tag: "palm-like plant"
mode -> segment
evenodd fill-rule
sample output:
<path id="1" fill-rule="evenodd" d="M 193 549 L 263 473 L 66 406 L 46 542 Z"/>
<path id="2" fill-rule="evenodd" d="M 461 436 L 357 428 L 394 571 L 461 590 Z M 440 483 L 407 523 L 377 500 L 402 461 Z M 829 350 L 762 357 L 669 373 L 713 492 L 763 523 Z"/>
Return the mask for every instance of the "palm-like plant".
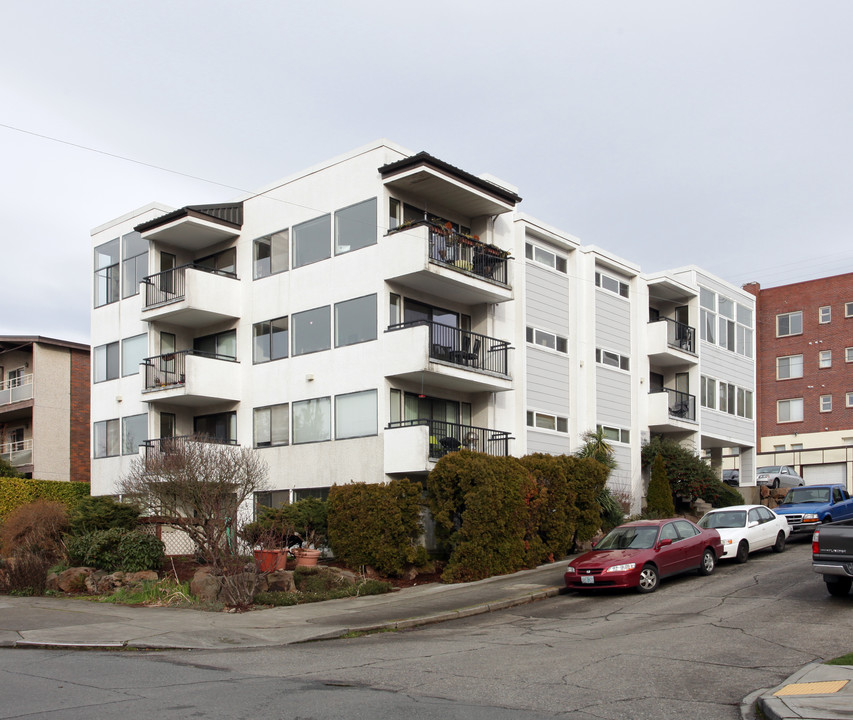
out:
<path id="1" fill-rule="evenodd" d="M 600 426 L 595 430 L 588 430 L 582 436 L 583 443 L 575 454 L 579 458 L 592 458 L 596 460 L 606 467 L 611 471 L 616 468 L 617 464 L 614 458 L 614 452 L 612 447 L 605 436 L 603 428 Z"/>

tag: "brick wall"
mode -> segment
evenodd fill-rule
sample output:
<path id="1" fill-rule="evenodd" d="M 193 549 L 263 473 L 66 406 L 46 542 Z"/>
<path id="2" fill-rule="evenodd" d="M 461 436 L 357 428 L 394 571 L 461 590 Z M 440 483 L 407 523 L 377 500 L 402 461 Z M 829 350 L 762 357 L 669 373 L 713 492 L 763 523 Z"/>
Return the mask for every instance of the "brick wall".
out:
<path id="1" fill-rule="evenodd" d="M 70 403 L 70 480 L 76 481 L 90 482 L 91 477 L 90 470 L 91 463 L 90 456 L 90 355 L 88 351 L 70 350 L 71 372 Z"/>
<path id="2" fill-rule="evenodd" d="M 845 348 L 853 346 L 853 317 L 845 318 L 845 303 L 853 302 L 853 273 L 771 288 L 763 289 L 755 282 L 743 288 L 756 295 L 757 338 L 757 420 L 759 437 L 788 434 L 843 430 L 853 428 L 853 409 L 845 406 L 845 393 L 853 391 L 853 363 L 845 363 Z M 776 315 L 797 311 L 803 312 L 803 334 L 776 338 Z M 803 355 L 803 377 L 777 381 L 776 357 Z M 803 421 L 777 424 L 777 400 L 803 398 Z M 832 352 L 832 365 L 828 368 L 819 368 L 819 352 L 827 350 Z M 819 307 L 831 306 L 831 322 L 824 324 L 819 323 Z M 820 412 L 821 395 L 832 395 L 832 412 Z"/>

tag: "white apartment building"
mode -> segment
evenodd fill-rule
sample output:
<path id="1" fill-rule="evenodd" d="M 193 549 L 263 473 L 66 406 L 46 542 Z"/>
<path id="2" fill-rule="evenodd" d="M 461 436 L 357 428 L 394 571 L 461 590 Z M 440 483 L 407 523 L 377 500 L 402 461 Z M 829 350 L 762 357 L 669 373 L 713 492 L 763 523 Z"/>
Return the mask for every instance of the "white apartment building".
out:
<path id="1" fill-rule="evenodd" d="M 694 267 L 644 276 L 639 267 L 517 212 L 521 199 L 514 188 L 489 176 L 475 176 L 431 156 L 381 141 L 301 172 L 232 203 L 171 208 L 151 204 L 95 229 L 92 328 L 92 492 L 108 495 L 139 452 L 162 452 L 191 434 L 257 448 L 270 467 L 271 492 L 259 499 L 269 505 L 323 493 L 334 483 L 424 477 L 442 455 L 463 447 L 492 454 L 567 453 L 576 451 L 583 432 L 601 426 L 612 441 L 619 465 L 610 483 L 632 496 L 636 510 L 645 496 L 639 449 L 652 434 L 667 434 L 720 462 L 723 448 L 738 449 L 743 478 L 755 460 L 753 296 Z M 696 333 L 700 321 L 715 331 Z"/>

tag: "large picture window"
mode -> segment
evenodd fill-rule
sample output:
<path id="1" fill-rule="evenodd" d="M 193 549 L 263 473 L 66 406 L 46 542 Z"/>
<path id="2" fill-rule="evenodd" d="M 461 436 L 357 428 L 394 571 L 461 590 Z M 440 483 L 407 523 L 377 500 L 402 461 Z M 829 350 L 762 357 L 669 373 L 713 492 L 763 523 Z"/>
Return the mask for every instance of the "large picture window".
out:
<path id="1" fill-rule="evenodd" d="M 93 449 L 95 458 L 102 458 L 120 455 L 120 430 L 119 419 L 112 419 L 93 423 Z"/>
<path id="2" fill-rule="evenodd" d="M 341 439 L 376 435 L 378 431 L 378 406 L 376 389 L 360 392 L 335 396 L 335 439 Z"/>
<path id="3" fill-rule="evenodd" d="M 122 376 L 126 376 L 138 374 L 140 369 L 140 365 L 146 357 L 148 348 L 146 334 L 140 335 L 128 338 L 122 340 L 121 355 L 121 372 Z"/>
<path id="4" fill-rule="evenodd" d="M 253 249 L 254 255 L 254 280 L 289 270 L 289 231 L 286 229 L 255 240 Z"/>
<path id="5" fill-rule="evenodd" d="M 377 305 L 376 294 L 337 303 L 335 307 L 335 347 L 339 347 L 368 341 L 375 340 L 377 335 Z"/>
<path id="6" fill-rule="evenodd" d="M 255 447 L 265 447 L 285 445 L 289 444 L 289 405 L 285 403 L 266 407 L 256 408 L 254 412 L 254 441 Z"/>
<path id="7" fill-rule="evenodd" d="M 292 315 L 293 333 L 293 356 L 300 355 L 330 349 L 331 329 L 330 324 L 330 306 L 325 306 L 298 313 Z"/>
<path id="8" fill-rule="evenodd" d="M 300 267 L 329 258 L 331 254 L 331 216 L 327 214 L 293 227 L 293 238 L 294 268 Z"/>
<path id="9" fill-rule="evenodd" d="M 331 439 L 331 417 L 330 412 L 331 406 L 330 397 L 322 397 L 293 403 L 293 444 L 327 441 Z"/>
<path id="10" fill-rule="evenodd" d="M 122 237 L 123 289 L 122 297 L 129 297 L 139 293 L 139 285 L 143 278 L 148 275 L 148 241 L 142 239 L 141 234 L 137 232 L 132 232 Z"/>
<path id="11" fill-rule="evenodd" d="M 115 342 L 95 347 L 93 352 L 94 378 L 94 383 L 115 379 L 119 377 L 119 342 Z"/>
<path id="12" fill-rule="evenodd" d="M 253 360 L 256 364 L 288 357 L 288 317 L 283 317 L 274 320 L 258 323 L 253 326 Z"/>
<path id="13" fill-rule="evenodd" d="M 193 424 L 194 433 L 200 435 L 207 437 L 210 441 L 226 444 L 236 444 L 237 436 L 237 421 L 236 412 L 231 411 L 198 416 L 194 417 Z"/>
<path id="14" fill-rule="evenodd" d="M 94 294 L 94 304 L 96 308 L 119 300 L 120 277 L 119 272 L 119 237 L 97 247 L 94 251 L 95 281 Z"/>
<path id="15" fill-rule="evenodd" d="M 122 419 L 122 455 L 137 454 L 141 443 L 147 439 L 148 426 L 147 425 L 147 414 L 138 414 L 140 415 L 129 416 Z"/>
<path id="16" fill-rule="evenodd" d="M 193 344 L 194 351 L 216 359 L 225 359 L 236 360 L 236 330 L 229 330 L 218 333 L 196 338 L 194 339 Z"/>
<path id="17" fill-rule="evenodd" d="M 377 243 L 377 201 L 375 197 L 366 201 L 355 204 L 335 212 L 335 254 L 339 255 Z"/>

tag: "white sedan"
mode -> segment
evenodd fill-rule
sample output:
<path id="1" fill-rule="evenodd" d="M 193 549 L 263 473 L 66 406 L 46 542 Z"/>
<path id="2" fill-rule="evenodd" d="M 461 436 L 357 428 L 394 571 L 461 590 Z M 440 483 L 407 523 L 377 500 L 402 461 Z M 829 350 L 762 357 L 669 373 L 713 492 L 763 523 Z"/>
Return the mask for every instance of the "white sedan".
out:
<path id="1" fill-rule="evenodd" d="M 749 553 L 761 549 L 770 548 L 775 552 L 782 552 L 785 548 L 786 541 L 790 533 L 790 528 L 786 518 L 778 515 L 767 507 L 760 505 L 740 505 L 715 509 L 708 512 L 697 523 L 700 527 L 717 530 L 721 537 L 724 549 L 723 558 L 734 558 L 741 563 L 747 562 Z"/>

